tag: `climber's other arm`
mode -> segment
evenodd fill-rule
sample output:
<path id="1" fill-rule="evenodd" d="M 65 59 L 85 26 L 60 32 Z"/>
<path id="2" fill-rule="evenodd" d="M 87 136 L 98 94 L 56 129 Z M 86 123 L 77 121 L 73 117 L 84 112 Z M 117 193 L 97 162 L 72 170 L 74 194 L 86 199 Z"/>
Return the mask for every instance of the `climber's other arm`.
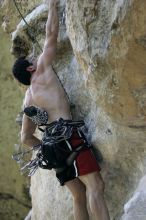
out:
<path id="1" fill-rule="evenodd" d="M 21 143 L 30 147 L 34 146 L 35 145 L 40 144 L 40 140 L 34 136 L 34 133 L 36 129 L 36 126 L 24 113 L 22 122 L 21 137 Z"/>

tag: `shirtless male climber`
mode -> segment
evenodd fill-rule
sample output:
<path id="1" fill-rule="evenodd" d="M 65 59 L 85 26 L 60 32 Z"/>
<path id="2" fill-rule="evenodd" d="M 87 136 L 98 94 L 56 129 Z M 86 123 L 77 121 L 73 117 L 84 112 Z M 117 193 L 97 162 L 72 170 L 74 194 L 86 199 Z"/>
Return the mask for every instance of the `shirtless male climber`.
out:
<path id="1" fill-rule="evenodd" d="M 46 24 L 46 37 L 42 54 L 38 58 L 33 60 L 29 57 L 21 57 L 16 60 L 13 67 L 13 72 L 14 78 L 24 85 L 29 86 L 26 92 L 24 107 L 36 106 L 43 110 L 48 116 L 48 123 L 56 122 L 60 119 L 66 122 L 66 120 L 72 121 L 72 115 L 71 117 L 70 107 L 67 96 L 62 86 L 51 65 L 55 57 L 59 25 L 57 11 L 57 0 L 49 0 L 49 9 L 48 18 Z M 85 150 L 81 150 L 71 166 L 69 166 L 61 172 L 55 173 L 61 185 L 66 185 L 71 192 L 73 197 L 74 211 L 74 218 L 77 220 L 89 220 L 89 215 L 87 209 L 87 200 L 94 220 L 109 220 L 109 216 L 104 197 L 104 183 L 100 173 L 100 168 L 95 158 L 90 149 Z M 37 125 L 34 122 L 27 114 L 24 114 L 22 123 L 21 138 L 22 143 L 30 147 L 40 144 L 41 142 L 34 134 Z M 73 130 L 69 140 L 64 140 L 57 144 L 62 147 L 66 146 L 70 149 L 75 149 L 79 142 L 82 146 L 85 142 L 84 137 L 81 133 L 78 128 Z"/>

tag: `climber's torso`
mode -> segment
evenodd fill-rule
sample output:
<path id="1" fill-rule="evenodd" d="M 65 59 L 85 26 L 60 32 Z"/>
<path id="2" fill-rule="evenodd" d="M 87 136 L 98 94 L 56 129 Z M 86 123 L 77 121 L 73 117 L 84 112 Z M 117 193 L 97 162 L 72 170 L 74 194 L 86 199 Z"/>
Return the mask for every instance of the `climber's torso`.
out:
<path id="1" fill-rule="evenodd" d="M 49 122 L 56 120 L 61 117 L 65 119 L 71 119 L 70 108 L 67 96 L 58 78 L 53 70 L 51 66 L 50 66 L 44 70 L 42 67 L 40 72 L 38 67 L 37 70 L 33 75 L 31 80 L 31 84 L 29 88 L 26 93 L 25 102 L 25 106 L 34 105 L 44 109 L 48 112 L 49 120 Z"/>

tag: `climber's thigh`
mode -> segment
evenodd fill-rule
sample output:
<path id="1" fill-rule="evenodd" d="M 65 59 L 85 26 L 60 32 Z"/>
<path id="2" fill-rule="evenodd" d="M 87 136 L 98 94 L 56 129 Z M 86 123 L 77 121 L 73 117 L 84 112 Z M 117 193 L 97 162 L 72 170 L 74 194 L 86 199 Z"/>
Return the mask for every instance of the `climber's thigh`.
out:
<path id="1" fill-rule="evenodd" d="M 86 186 L 88 192 L 103 192 L 104 190 L 104 182 L 100 173 L 101 172 L 95 171 L 97 172 L 93 172 L 82 176 L 79 176 L 80 181 Z"/>
<path id="2" fill-rule="evenodd" d="M 86 188 L 84 184 L 77 178 L 74 179 L 65 183 L 65 187 L 66 185 L 67 187 L 70 191 L 71 192 L 74 199 L 79 199 L 77 200 L 81 199 L 86 196 Z"/>

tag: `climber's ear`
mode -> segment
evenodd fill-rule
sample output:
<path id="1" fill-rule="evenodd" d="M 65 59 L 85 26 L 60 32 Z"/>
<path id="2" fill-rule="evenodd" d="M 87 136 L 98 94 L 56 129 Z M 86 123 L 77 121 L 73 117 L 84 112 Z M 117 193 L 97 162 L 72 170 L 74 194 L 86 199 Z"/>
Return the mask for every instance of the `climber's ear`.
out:
<path id="1" fill-rule="evenodd" d="M 33 66 L 29 66 L 25 69 L 30 72 L 34 72 L 36 70 L 34 66 L 32 65 Z"/>

